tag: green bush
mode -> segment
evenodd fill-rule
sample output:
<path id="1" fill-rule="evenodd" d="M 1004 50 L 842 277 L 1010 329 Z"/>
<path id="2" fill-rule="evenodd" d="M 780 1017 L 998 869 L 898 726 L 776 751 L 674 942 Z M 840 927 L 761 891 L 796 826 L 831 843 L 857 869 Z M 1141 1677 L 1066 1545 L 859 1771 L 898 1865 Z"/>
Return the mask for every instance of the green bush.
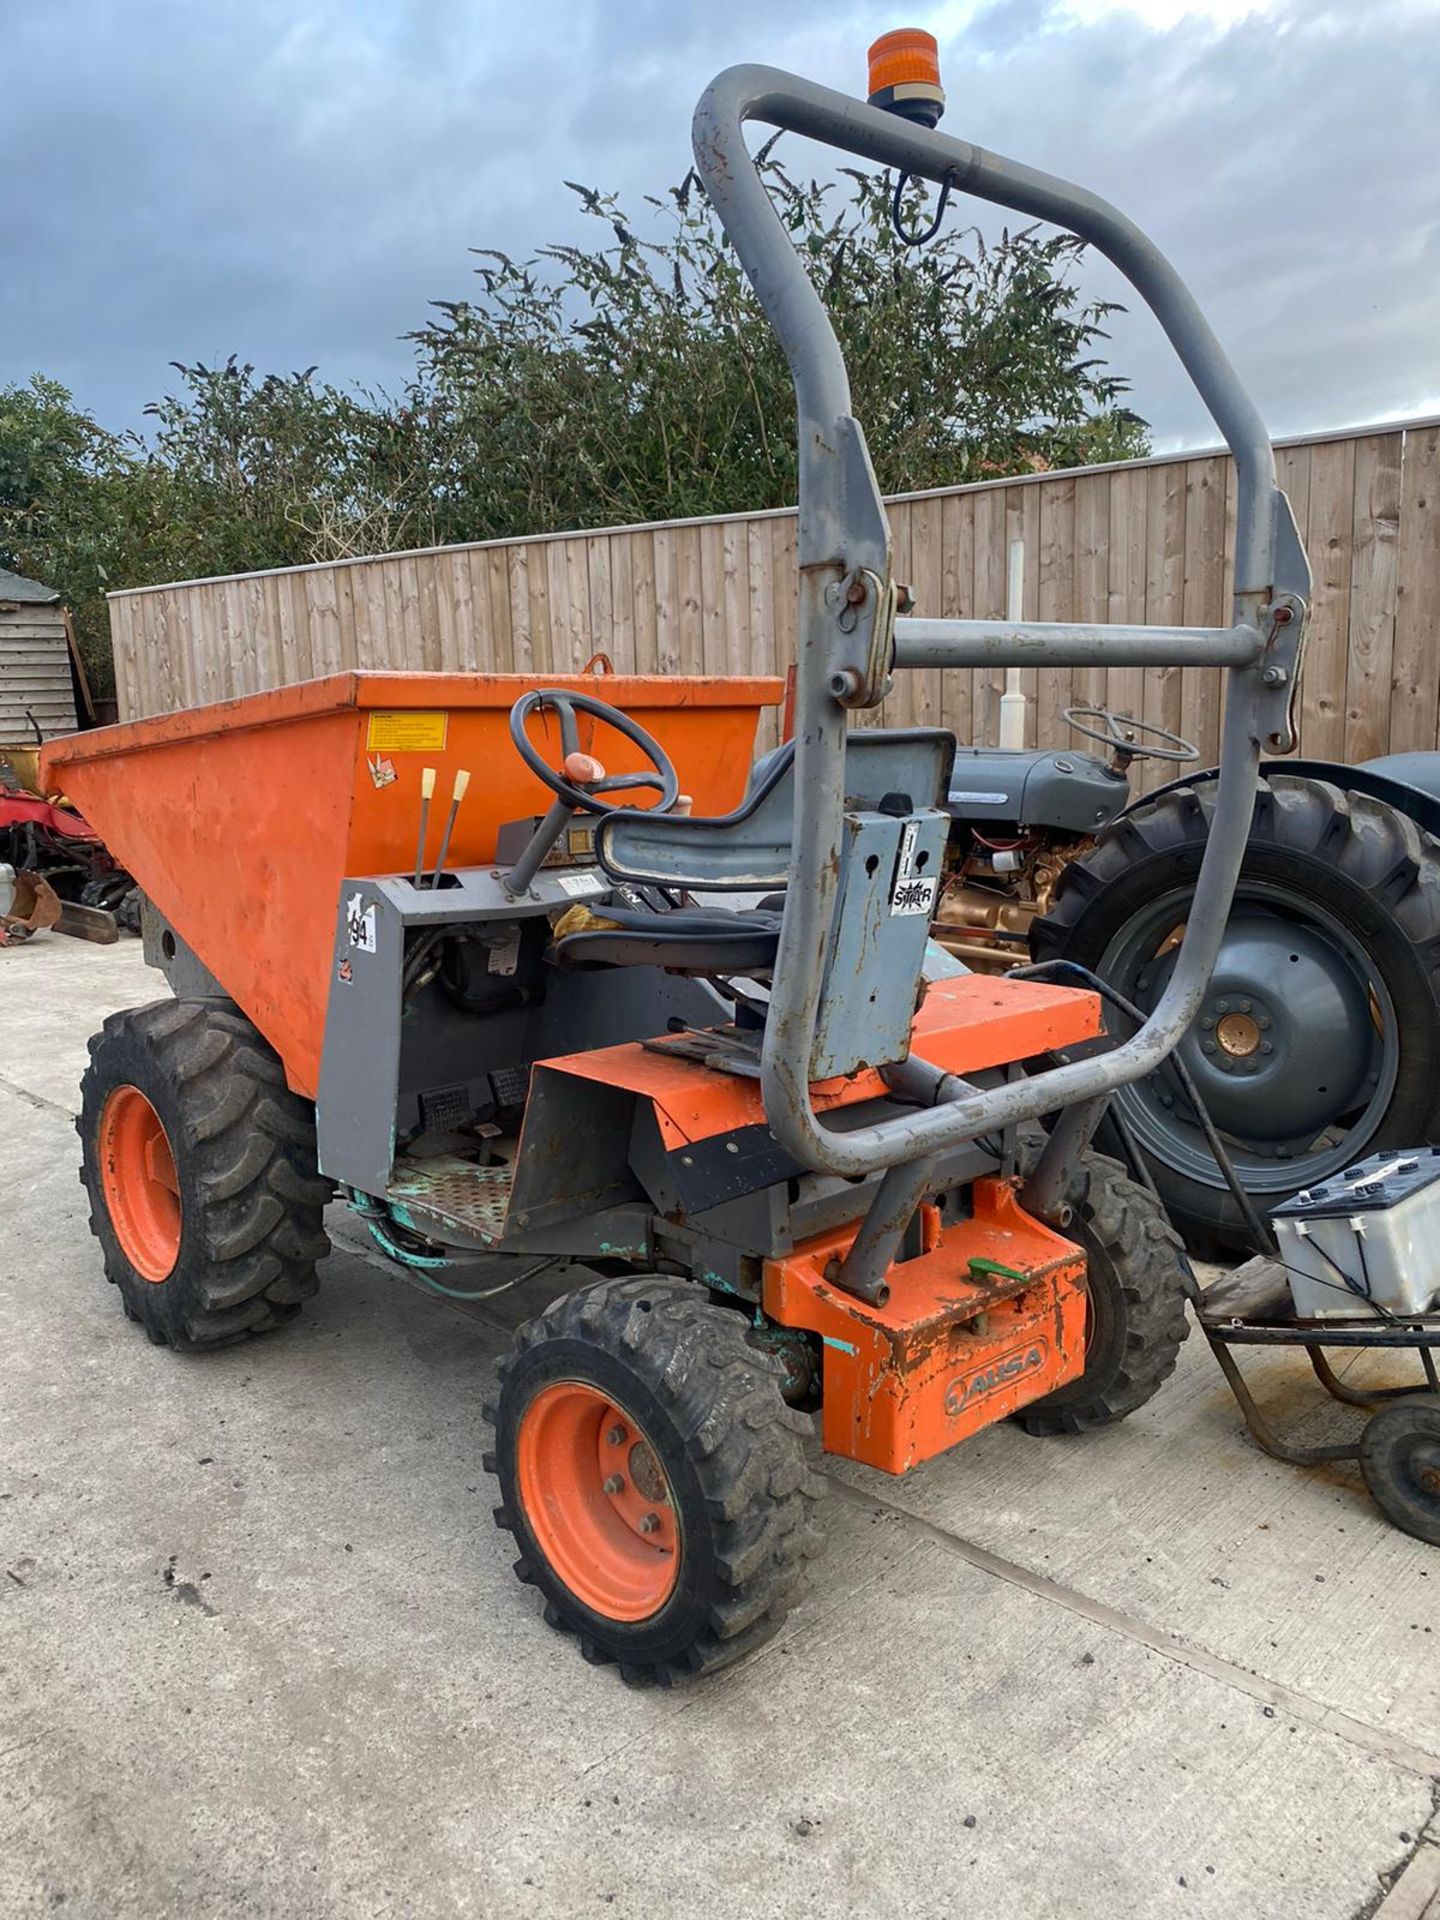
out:
<path id="1" fill-rule="evenodd" d="M 411 335 L 415 365 L 399 397 L 331 386 L 308 371 L 264 377 L 234 356 L 219 367 L 174 362 L 178 388 L 148 409 L 145 433 L 106 430 L 50 378 L 0 389 L 0 564 L 56 586 L 70 607 L 97 693 L 112 684 L 104 593 L 117 588 L 434 544 L 776 507 L 795 499 L 794 398 L 783 355 L 693 173 L 634 222 L 613 197 L 573 185 L 598 233 L 595 244 L 547 246 L 528 262 L 480 249 L 476 294 L 434 304 L 436 317 Z M 890 222 L 890 178 L 846 170 L 839 182 L 794 181 L 775 160 L 772 141 L 760 156 L 768 187 L 836 326 L 882 488 L 901 491 L 1145 453 L 1146 425 L 1121 403 L 1128 388 L 1098 353 L 1111 305 L 1082 299 L 1073 279 L 1083 251 L 1076 240 L 1023 228 L 990 243 L 952 221 L 925 250 L 906 248 Z M 924 223 L 920 192 L 905 193 L 908 224 Z"/>

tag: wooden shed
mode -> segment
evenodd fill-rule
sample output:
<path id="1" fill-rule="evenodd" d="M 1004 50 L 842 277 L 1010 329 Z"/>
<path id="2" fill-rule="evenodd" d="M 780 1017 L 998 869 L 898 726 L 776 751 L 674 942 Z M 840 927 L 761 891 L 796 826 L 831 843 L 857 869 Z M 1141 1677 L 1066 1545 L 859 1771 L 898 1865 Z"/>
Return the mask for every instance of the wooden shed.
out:
<path id="1" fill-rule="evenodd" d="M 56 590 L 0 568 L 0 746 L 34 746 L 36 725 L 45 739 L 75 731 L 77 722 L 69 640 L 64 611 Z"/>

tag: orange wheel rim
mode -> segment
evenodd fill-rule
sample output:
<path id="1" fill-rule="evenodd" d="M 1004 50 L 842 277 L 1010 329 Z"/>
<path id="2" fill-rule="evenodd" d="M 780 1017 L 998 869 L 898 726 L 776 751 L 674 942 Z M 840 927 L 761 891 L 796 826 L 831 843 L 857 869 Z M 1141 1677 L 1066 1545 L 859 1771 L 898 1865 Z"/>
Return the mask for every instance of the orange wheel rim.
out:
<path id="1" fill-rule="evenodd" d="M 112 1089 L 102 1109 L 99 1133 L 99 1160 L 102 1188 L 110 1221 L 123 1253 L 138 1275 L 158 1285 L 170 1276 L 179 1253 L 181 1234 L 181 1206 L 173 1151 L 160 1118 L 148 1098 L 133 1084 Z"/>
<path id="2" fill-rule="evenodd" d="M 627 1411 L 595 1387 L 568 1380 L 545 1387 L 524 1410 L 517 1439 L 517 1471 L 520 1494 L 531 1533 L 552 1570 L 592 1612 L 613 1620 L 638 1623 L 663 1608 L 677 1584 L 681 1557 L 680 1526 L 669 1483 L 641 1426 Z"/>

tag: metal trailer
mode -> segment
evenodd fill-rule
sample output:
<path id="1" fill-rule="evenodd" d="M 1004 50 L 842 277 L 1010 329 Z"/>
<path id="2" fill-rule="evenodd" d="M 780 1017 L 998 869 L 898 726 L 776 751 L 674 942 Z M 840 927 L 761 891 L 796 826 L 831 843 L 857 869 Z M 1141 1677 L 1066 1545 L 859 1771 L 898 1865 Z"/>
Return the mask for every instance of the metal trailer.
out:
<path id="1" fill-rule="evenodd" d="M 1120 213 L 1084 190 L 781 72 L 737 66 L 705 90 L 693 122 L 696 165 L 793 369 L 800 419 L 796 738 L 738 790 L 745 758 L 720 683 L 624 679 L 525 688 L 466 676 L 346 677 L 54 745 L 49 768 L 123 855 L 157 909 L 148 938 L 175 997 L 105 1023 L 83 1086 L 83 1172 L 109 1277 L 152 1339 L 203 1348 L 288 1320 L 314 1287 L 325 1203 L 338 1186 L 388 1254 L 422 1284 L 466 1296 L 474 1255 L 583 1263 L 593 1276 L 522 1326 L 500 1370 L 491 1456 L 520 1573 L 588 1657 L 660 1681 L 720 1667 L 776 1629 L 819 1542 L 804 1436 L 817 1406 L 825 1450 L 897 1474 L 1010 1414 L 1036 1432 L 1075 1432 L 1123 1417 L 1156 1391 L 1184 1338 L 1188 1265 L 1156 1201 L 1088 1145 L 1106 1099 L 1162 1062 L 1194 1019 L 1217 951 L 1252 812 L 1260 753 L 1287 747 L 1310 578 L 1261 422 L 1174 268 Z M 1236 454 L 1239 476 L 1235 621 L 1219 631 L 913 621 L 899 611 L 883 510 L 833 330 L 760 181 L 743 132 L 754 120 L 1070 228 L 1111 256 L 1154 310 Z M 1032 1075 L 1025 1064 L 1082 1048 L 1101 1031 L 1097 993 L 965 972 L 928 940 L 946 834 L 955 742 L 940 730 L 852 730 L 849 720 L 915 664 L 1019 656 L 1086 663 L 1223 662 L 1229 683 L 1220 778 L 1186 938 L 1164 993 L 1138 1034 L 1109 1052 Z M 452 772 L 474 772 L 444 864 L 413 845 Z M 1044 1147 L 1028 1160 L 1018 1130 L 1058 1113 Z M 779 905 L 716 904 L 784 887 Z M 606 772 L 617 730 L 632 764 Z"/>

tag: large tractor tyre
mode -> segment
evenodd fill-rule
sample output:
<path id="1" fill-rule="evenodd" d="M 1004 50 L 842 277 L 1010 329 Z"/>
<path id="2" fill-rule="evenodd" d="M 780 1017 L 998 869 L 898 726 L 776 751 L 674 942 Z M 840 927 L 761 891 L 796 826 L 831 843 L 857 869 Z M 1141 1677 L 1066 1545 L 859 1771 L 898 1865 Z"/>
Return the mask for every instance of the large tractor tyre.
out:
<path id="1" fill-rule="evenodd" d="M 287 1088 L 281 1062 L 252 1025 L 233 1008 L 167 1000 L 110 1016 L 89 1044 L 90 1062 L 81 1082 L 82 1181 L 91 1203 L 91 1228 L 102 1245 L 106 1276 L 119 1289 L 126 1315 L 141 1324 L 152 1341 L 188 1352 L 214 1348 L 287 1322 L 316 1289 L 316 1264 L 330 1248 L 321 1220 L 333 1187 L 318 1173 L 313 1108 Z"/>
<path id="2" fill-rule="evenodd" d="M 1065 1232 L 1083 1246 L 1087 1257 L 1086 1360 L 1081 1376 L 1022 1410 L 1014 1418 L 1035 1436 L 1084 1433 L 1120 1421 L 1148 1402 L 1173 1371 L 1188 1330 L 1187 1303 L 1192 1278 L 1184 1247 L 1155 1198 L 1110 1158 L 1093 1152 L 1080 1161 L 1065 1195 L 1074 1215 Z"/>
<path id="3" fill-rule="evenodd" d="M 1402 812 L 1316 780 L 1278 775 L 1260 784 L 1250 838 L 1221 952 L 1200 1015 L 1179 1049 L 1246 1189 L 1261 1212 L 1376 1151 L 1440 1141 L 1440 856 L 1440 845 Z M 1215 783 L 1164 793 L 1119 819 L 1060 879 L 1050 914 L 1032 930 L 1035 959 L 1069 958 L 1089 967 L 1147 1013 L 1156 1005 L 1172 973 L 1213 813 Z M 1116 1094 L 1115 1102 L 1177 1224 L 1197 1254 L 1256 1250 L 1172 1064 Z M 1118 1151 L 1118 1132 L 1110 1126 L 1098 1136 L 1109 1151 Z"/>
<path id="4" fill-rule="evenodd" d="M 807 1467 L 802 1442 L 810 1423 L 784 1403 L 780 1362 L 751 1343 L 741 1314 L 712 1304 L 697 1284 L 649 1275 L 601 1282 L 563 1297 L 521 1328 L 501 1366 L 498 1406 L 487 1410 L 496 1438 L 485 1468 L 498 1474 L 503 1503 L 494 1516 L 520 1548 L 515 1573 L 542 1593 L 547 1623 L 577 1635 L 582 1656 L 593 1664 L 618 1663 L 623 1679 L 665 1683 L 725 1667 L 771 1636 L 784 1621 L 809 1559 L 822 1545 L 813 1510 L 823 1484 Z"/>

